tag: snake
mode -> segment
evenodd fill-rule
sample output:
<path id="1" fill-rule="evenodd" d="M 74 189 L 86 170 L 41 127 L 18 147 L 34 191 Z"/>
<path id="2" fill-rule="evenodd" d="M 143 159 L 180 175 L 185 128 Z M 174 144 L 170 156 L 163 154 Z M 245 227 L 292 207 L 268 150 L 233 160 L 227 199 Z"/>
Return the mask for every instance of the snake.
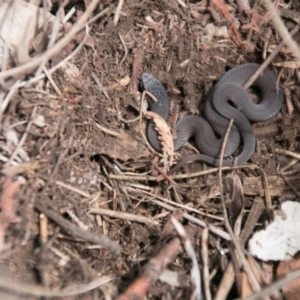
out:
<path id="1" fill-rule="evenodd" d="M 220 163 L 220 151 L 224 135 L 228 126 L 230 119 L 235 120 L 229 134 L 224 153 L 223 166 L 230 166 L 234 164 L 241 165 L 249 160 L 255 151 L 256 142 L 251 123 L 260 122 L 265 121 L 275 116 L 281 108 L 283 103 L 283 91 L 277 84 L 277 77 L 270 69 L 266 68 L 251 86 L 257 89 L 260 97 L 258 103 L 254 102 L 249 92 L 242 87 L 248 80 L 258 69 L 261 65 L 254 63 L 246 63 L 233 68 L 228 71 L 218 80 L 209 93 L 205 103 L 204 112 L 204 117 L 197 115 L 187 115 L 175 123 L 176 137 L 174 141 L 174 151 L 178 150 L 192 137 L 194 137 L 196 145 L 201 154 L 196 154 L 188 155 L 171 170 L 172 173 L 177 170 L 186 163 L 194 161 L 201 161 L 213 166 L 218 166 Z M 141 75 L 142 88 L 152 94 L 157 101 L 153 101 L 152 97 L 146 97 L 150 110 L 158 114 L 167 122 L 170 112 L 170 101 L 166 90 L 162 84 L 152 75 L 146 72 Z M 147 127 L 147 138 L 152 147 L 157 151 L 161 151 L 162 147 L 153 121 L 149 121 Z M 235 154 L 241 143 L 244 145 L 241 151 L 235 158 L 227 158 Z"/>

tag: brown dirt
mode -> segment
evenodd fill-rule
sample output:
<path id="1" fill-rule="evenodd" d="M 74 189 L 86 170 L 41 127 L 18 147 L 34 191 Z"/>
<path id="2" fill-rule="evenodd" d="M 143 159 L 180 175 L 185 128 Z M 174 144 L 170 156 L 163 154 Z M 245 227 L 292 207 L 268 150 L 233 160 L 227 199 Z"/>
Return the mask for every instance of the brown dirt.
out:
<path id="1" fill-rule="evenodd" d="M 17 279 L 27 283 L 34 283 L 53 288 L 63 288 L 72 284 L 88 283 L 97 276 L 114 275 L 115 280 L 104 288 L 89 293 L 79 299 L 104 299 L 104 294 L 116 295 L 124 290 L 140 273 L 145 262 L 153 256 L 153 250 L 171 213 L 151 202 L 152 197 L 144 191 L 199 210 L 202 215 L 193 214 L 198 218 L 224 229 L 217 182 L 215 174 L 177 181 L 178 185 L 174 187 L 167 182 L 110 179 L 109 174 L 138 175 L 154 175 L 151 164 L 155 154 L 148 147 L 139 131 L 139 121 L 127 122 L 139 116 L 139 96 L 132 94 L 134 83 L 120 84 L 141 71 L 146 71 L 154 75 L 166 87 L 173 107 L 178 106 L 179 112 L 201 113 L 209 89 L 224 72 L 237 65 L 249 62 L 261 63 L 264 46 L 278 45 L 280 40 L 269 20 L 259 26 L 260 32 L 239 29 L 244 41 L 248 38 L 255 50 L 249 52 L 235 44 L 230 37 L 214 37 L 211 42 L 200 42 L 208 23 L 213 23 L 220 28 L 222 22 L 213 19 L 209 6 L 205 1 L 188 4 L 184 10 L 177 2 L 159 1 L 125 1 L 118 25 L 113 25 L 114 10 L 90 26 L 94 47 L 86 46 L 72 62 L 77 68 L 70 76 L 65 70 L 57 71 L 53 77 L 67 101 L 62 101 L 47 81 L 34 86 L 21 89 L 14 97 L 2 118 L 3 126 L 29 120 L 35 106 L 37 115 L 44 116 L 44 127 L 31 126 L 23 147 L 31 164 L 38 162 L 38 168 L 27 167 L 15 175 L 23 176 L 23 183 L 15 204 L 22 221 L 10 225 L 6 233 L 7 250 L 2 252 L 3 260 Z M 259 131 L 268 125 L 276 130 L 267 137 L 258 137 L 256 152 L 250 161 L 262 168 L 268 176 L 278 176 L 278 163 L 277 148 L 299 153 L 299 70 L 269 66 L 275 73 L 280 74 L 280 82 L 291 94 L 291 101 L 295 108 L 292 114 L 287 113 L 286 104 L 274 119 L 254 126 Z M 43 246 L 40 237 L 40 214 L 34 208 L 35 202 L 52 209 L 78 226 L 70 211 L 92 232 L 105 234 L 121 246 L 122 252 L 116 256 L 108 250 L 89 242 L 74 237 L 50 219 L 47 227 L 49 243 Z M 148 299 L 188 299 L 190 287 L 179 288 L 161 282 L 151 287 Z M 212 294 L 216 291 L 223 273 L 220 255 L 213 250 L 218 236 L 214 236 L 210 245 L 209 268 L 217 273 L 211 281 Z M 285 176 L 282 188 L 272 194 L 274 203 L 299 194 L 294 174 L 290 185 L 289 177 Z M 189 276 L 190 266 L 186 253 L 181 253 L 174 262 L 170 262 L 170 269 L 179 274 Z M 230 2 L 231 14 L 239 20 L 241 26 L 250 23 L 251 14 L 239 13 L 234 4 Z M 129 221 L 122 218 L 122 212 L 152 218 L 152 224 L 146 224 L 142 221 Z M 101 208 L 120 212 L 120 218 L 89 213 L 92 208 Z M 246 209 L 250 208 L 255 195 L 262 195 L 263 191 L 246 192 Z M 12 150 L 7 147 L 5 135 L 1 135 L 2 155 L 10 157 Z M 275 63 L 293 59 L 291 52 L 283 51 L 275 59 Z M 242 169 L 244 177 L 257 178 L 262 174 L 256 170 Z M 106 98 L 91 76 L 93 71 L 110 96 Z M 19 140 L 26 131 L 26 123 L 14 127 Z M 202 169 L 202 164 L 196 163 L 188 166 L 183 172 L 194 172 Z M 119 38 L 121 34 L 129 51 L 124 61 L 120 64 L 124 56 L 124 48 Z M 259 16 L 266 16 L 266 11 L 258 4 L 254 8 Z M 198 240 L 201 227 L 193 244 L 198 257 L 200 248 Z M 290 31 L 296 23 L 287 17 L 284 22 Z M 185 146 L 177 155 L 193 152 Z M 296 1 L 291 1 L 290 9 L 296 11 Z M 140 54 L 142 63 L 133 69 Z M 296 33 L 294 40 L 300 43 L 300 33 Z M 146 16 L 151 16 L 154 23 L 146 22 Z M 220 238 L 220 246 L 226 248 L 224 241 Z M 237 297 L 237 291 L 233 290 L 231 298 Z M 79 97 L 81 103 L 73 103 Z M 147 120 L 142 120 L 144 129 Z M 156 226 L 153 220 L 160 221 Z"/>

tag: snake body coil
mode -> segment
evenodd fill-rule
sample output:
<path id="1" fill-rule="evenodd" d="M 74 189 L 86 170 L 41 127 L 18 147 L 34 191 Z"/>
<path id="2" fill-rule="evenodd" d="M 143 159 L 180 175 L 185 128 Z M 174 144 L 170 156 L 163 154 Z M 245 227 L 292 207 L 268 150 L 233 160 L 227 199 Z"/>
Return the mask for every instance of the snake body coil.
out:
<path id="1" fill-rule="evenodd" d="M 276 87 L 276 75 L 268 69 L 264 70 L 261 76 L 254 82 L 253 86 L 257 88 L 261 94 L 261 98 L 258 104 L 253 102 L 250 95 L 243 87 L 246 82 L 255 72 L 259 68 L 258 64 L 251 63 L 238 66 L 232 69 L 223 75 L 212 89 L 205 104 L 205 119 L 196 115 L 187 115 L 176 123 L 176 139 L 174 143 L 175 150 L 179 149 L 190 137 L 194 136 L 197 147 L 202 154 L 196 154 L 189 156 L 189 159 L 184 162 L 180 162 L 181 165 L 187 161 L 198 160 L 217 166 L 219 162 L 218 158 L 222 142 L 222 138 L 227 128 L 230 119 L 234 119 L 234 123 L 229 136 L 225 150 L 224 157 L 230 156 L 236 151 L 240 144 L 242 138 L 243 144 L 243 149 L 236 159 L 239 165 L 249 160 L 255 149 L 255 137 L 250 122 L 264 121 L 276 115 L 283 103 L 283 93 L 281 89 Z M 147 100 L 151 110 L 160 115 L 167 121 L 169 115 L 170 103 L 165 89 L 160 82 L 151 75 L 147 73 L 142 73 L 142 82 L 144 89 L 148 91 L 155 96 L 158 101 L 157 103 L 147 97 Z M 157 137 L 157 133 L 154 129 L 153 121 L 148 123 L 147 134 L 150 143 L 157 151 L 161 151 L 161 144 Z M 224 165 L 232 165 L 234 159 L 228 159 L 223 162 Z"/>

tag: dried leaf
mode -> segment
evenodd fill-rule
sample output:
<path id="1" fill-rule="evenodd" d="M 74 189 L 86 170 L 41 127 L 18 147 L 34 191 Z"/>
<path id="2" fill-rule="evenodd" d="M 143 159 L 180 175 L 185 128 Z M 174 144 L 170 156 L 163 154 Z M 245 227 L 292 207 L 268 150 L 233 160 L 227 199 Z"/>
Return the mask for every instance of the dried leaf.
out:
<path id="1" fill-rule="evenodd" d="M 240 235 L 241 229 L 242 214 L 244 206 L 244 200 L 243 189 L 242 184 L 240 178 L 236 173 L 232 173 L 232 174 L 229 178 L 229 197 L 231 201 L 230 204 L 229 213 L 230 219 L 235 235 L 238 236 Z"/>
<path id="2" fill-rule="evenodd" d="M 127 74 L 126 76 L 118 81 L 118 82 L 111 85 L 107 87 L 106 86 L 106 91 L 110 91 L 116 89 L 116 90 L 120 90 L 122 89 L 130 83 L 130 78 Z"/>
<path id="3" fill-rule="evenodd" d="M 186 288 L 190 286 L 190 282 L 189 277 L 185 275 L 178 272 L 172 271 L 165 269 L 159 277 L 159 280 L 168 284 L 174 287 Z"/>
<path id="4" fill-rule="evenodd" d="M 227 38 L 229 37 L 228 31 L 226 26 L 218 27 L 216 26 L 212 23 L 208 24 L 207 24 L 205 28 L 205 34 L 201 36 L 201 42 L 206 43 L 210 42 L 212 41 L 214 37 L 218 37 Z"/>
<path id="5" fill-rule="evenodd" d="M 165 120 L 159 115 L 153 112 L 149 111 L 148 110 L 145 114 L 147 118 L 152 119 L 155 125 L 155 129 L 158 133 L 158 138 L 161 142 L 162 146 L 170 157 L 170 164 L 172 165 L 174 153 L 174 144 L 170 128 L 169 127 Z"/>
<path id="6" fill-rule="evenodd" d="M 45 117 L 43 115 L 37 114 L 34 117 L 33 124 L 37 126 L 38 127 L 42 127 L 46 126 Z"/>
<path id="7" fill-rule="evenodd" d="M 16 147 L 19 142 L 19 140 L 17 132 L 13 129 L 12 128 L 8 128 L 8 129 L 3 130 L 3 135 L 6 139 L 7 142 L 12 144 Z"/>
<path id="8" fill-rule="evenodd" d="M 132 71 L 132 77 L 130 89 L 132 94 L 135 95 L 137 91 L 137 87 L 138 83 L 141 73 L 142 69 L 142 65 L 144 58 L 144 50 L 140 48 L 136 48 L 134 54 L 134 59 Z"/>
<path id="9" fill-rule="evenodd" d="M 11 56 L 23 61 L 30 58 L 28 53 L 33 39 L 38 31 L 42 30 L 44 21 L 50 23 L 55 20 L 56 17 L 46 11 L 46 20 L 44 17 L 44 11 L 43 9 L 22 0 L 18 0 L 14 1 L 0 1 L 0 18 L 1 22 L 0 45 L 0 52 L 3 53 L 6 46 L 11 52 Z M 0 57 L 0 64 L 2 65 L 3 54 Z"/>

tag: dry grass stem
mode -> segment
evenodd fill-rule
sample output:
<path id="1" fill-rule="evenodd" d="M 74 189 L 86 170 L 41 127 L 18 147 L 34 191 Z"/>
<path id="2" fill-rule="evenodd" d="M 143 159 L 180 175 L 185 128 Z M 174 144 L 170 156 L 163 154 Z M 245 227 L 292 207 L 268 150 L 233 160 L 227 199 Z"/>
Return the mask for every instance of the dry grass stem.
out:
<path id="1" fill-rule="evenodd" d="M 230 235 L 226 232 L 212 225 L 210 225 L 209 228 L 210 232 L 226 240 L 231 240 Z M 186 219 L 203 228 L 207 228 L 207 224 L 203 221 L 192 216 L 184 212 L 182 216 Z M 158 200 L 149 200 L 152 202 L 173 212 L 177 211 L 175 210 L 177 209 L 169 205 Z"/>
<path id="2" fill-rule="evenodd" d="M 95 121 L 93 120 L 91 120 L 94 127 L 101 130 L 102 131 L 112 136 L 116 137 L 120 137 L 121 134 L 105 127 L 101 125 Z"/>
<path id="3" fill-rule="evenodd" d="M 0 121 L 2 124 L 2 118 L 3 114 L 5 111 L 11 99 L 15 94 L 17 92 L 17 88 L 14 88 L 9 90 L 5 97 L 4 98 L 5 93 L 2 93 L 4 99 L 1 96 L 0 108 Z M 19 83 L 19 81 L 16 82 Z"/>
<path id="4" fill-rule="evenodd" d="M 94 72 L 93 71 L 91 75 L 97 84 L 99 88 L 100 92 L 102 92 L 105 96 L 107 99 L 111 99 L 110 98 L 104 87 Z"/>
<path id="5" fill-rule="evenodd" d="M 124 40 L 120 32 L 118 34 L 124 48 L 124 54 L 123 59 L 122 57 L 120 64 L 119 64 L 121 67 L 128 54 L 128 49 Z"/>
<path id="6" fill-rule="evenodd" d="M 59 96 L 63 95 L 62 94 L 62 93 L 59 88 L 46 68 L 47 67 L 43 67 L 43 71 L 45 74 L 47 78 L 51 84 L 53 88 L 58 95 Z"/>
<path id="7" fill-rule="evenodd" d="M 91 195 L 72 186 L 60 181 L 56 181 L 55 183 L 60 186 L 67 189 L 80 195 L 84 197 L 89 198 L 91 197 Z"/>
<path id="8" fill-rule="evenodd" d="M 262 176 L 262 180 L 264 191 L 265 200 L 267 212 L 270 216 L 272 220 L 272 201 L 270 192 L 269 188 L 268 177 L 266 173 L 263 169 L 260 169 L 261 174 Z"/>
<path id="9" fill-rule="evenodd" d="M 75 214 L 72 210 L 67 210 L 66 212 L 69 216 L 72 221 L 82 230 L 84 231 L 88 231 L 90 228 L 89 226 L 84 224 Z"/>
<path id="10" fill-rule="evenodd" d="M 294 158 L 298 160 L 300 160 L 300 154 L 290 151 L 282 149 L 276 148 L 275 151 L 277 153 L 283 155 L 289 156 Z"/>
<path id="11" fill-rule="evenodd" d="M 151 197 L 157 198 L 158 199 L 166 203 L 168 203 L 181 209 L 188 211 L 193 212 L 199 215 L 206 216 L 207 216 L 212 219 L 222 221 L 223 219 L 222 217 L 207 213 L 197 209 L 195 209 L 186 205 L 175 202 L 167 199 L 146 191 L 142 191 L 140 192 Z"/>
<path id="12" fill-rule="evenodd" d="M 146 224 L 157 225 L 161 224 L 159 222 L 154 220 L 153 218 L 145 217 L 128 213 L 123 212 L 104 209 L 98 208 L 91 208 L 89 211 L 89 213 L 94 214 L 104 215 L 109 217 L 121 219 L 131 221 Z"/>

